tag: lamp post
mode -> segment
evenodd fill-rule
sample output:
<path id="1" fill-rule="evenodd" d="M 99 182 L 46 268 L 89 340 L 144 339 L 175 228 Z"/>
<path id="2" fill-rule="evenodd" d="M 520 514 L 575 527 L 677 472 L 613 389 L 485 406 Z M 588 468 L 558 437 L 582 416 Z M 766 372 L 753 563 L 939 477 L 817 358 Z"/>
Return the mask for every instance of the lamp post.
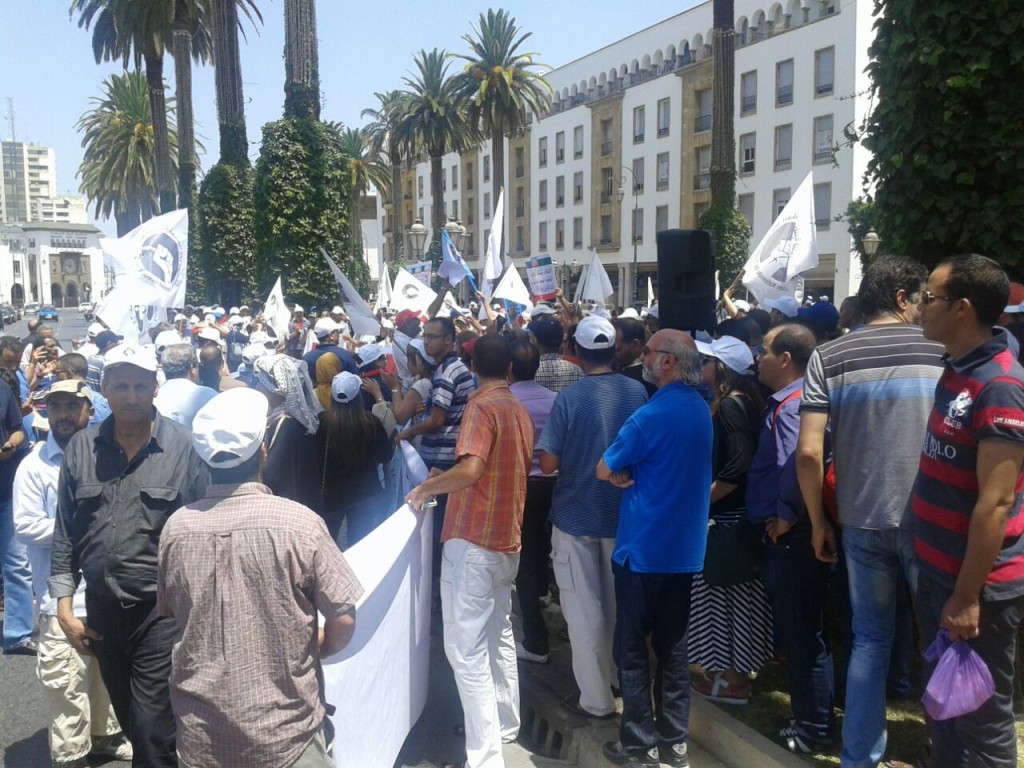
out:
<path id="1" fill-rule="evenodd" d="M 862 243 L 865 254 L 870 259 L 874 257 L 878 250 L 882 240 L 872 228 L 862 239 Z"/>
<path id="2" fill-rule="evenodd" d="M 467 230 L 460 222 L 450 216 L 443 228 L 448 235 L 457 252 L 461 255 L 465 243 Z M 465 292 L 466 284 L 464 280 L 462 284 L 463 299 L 465 299 Z"/>
<path id="3" fill-rule="evenodd" d="M 633 209 L 632 231 L 631 235 L 633 247 L 632 286 L 632 306 L 636 305 L 638 298 L 638 273 L 637 234 L 635 230 L 637 219 L 638 203 L 638 199 L 636 179 L 633 170 L 626 166 L 621 166 L 622 170 L 629 174 L 631 180 L 634 204 Z M 618 189 L 618 199 L 620 206 L 624 196 L 624 185 L 627 177 L 623 174 L 620 187 Z"/>
<path id="4" fill-rule="evenodd" d="M 410 242 L 410 246 L 415 258 L 419 261 L 422 257 L 428 234 L 428 231 L 419 218 L 416 218 L 413 224 L 407 232 Z"/>

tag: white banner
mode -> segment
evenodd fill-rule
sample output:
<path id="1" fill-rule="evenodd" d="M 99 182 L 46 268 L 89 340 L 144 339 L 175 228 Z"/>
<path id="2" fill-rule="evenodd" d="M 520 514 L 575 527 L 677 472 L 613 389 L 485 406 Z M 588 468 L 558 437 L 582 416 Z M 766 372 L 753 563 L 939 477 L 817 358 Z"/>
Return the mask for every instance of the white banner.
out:
<path id="1" fill-rule="evenodd" d="M 340 299 L 346 311 L 353 334 L 357 336 L 378 336 L 381 332 L 380 324 L 366 302 L 336 264 L 326 251 L 321 247 L 321 252 L 328 264 L 334 276 L 339 288 Z"/>
<path id="2" fill-rule="evenodd" d="M 347 648 L 323 663 L 326 699 L 337 708 L 333 718 L 336 730 L 335 760 L 339 768 L 392 768 L 404 742 L 423 710 L 427 698 L 430 662 L 432 531 L 432 513 L 416 514 L 406 504 L 366 537 L 345 552 L 345 556 L 364 588 L 364 595 L 356 607 L 355 633 Z M 426 470 L 412 446 L 402 442 L 407 477 L 404 482 L 412 487 L 426 479 Z"/>
<path id="3" fill-rule="evenodd" d="M 410 274 L 405 268 L 398 270 L 395 277 L 389 308 L 396 312 L 406 309 L 410 309 L 424 314 L 436 297 L 436 293 L 429 287 L 425 285 Z"/>
<path id="4" fill-rule="evenodd" d="M 592 251 L 592 257 L 582 282 L 582 287 L 578 288 L 579 301 L 589 301 L 603 305 L 614 292 L 609 276 L 604 268 L 596 251 Z"/>
<path id="5" fill-rule="evenodd" d="M 263 313 L 266 322 L 273 328 L 279 343 L 287 341 L 292 313 L 285 303 L 283 295 L 281 277 L 279 276 L 265 303 Z"/>
<path id="6" fill-rule="evenodd" d="M 802 287 L 803 281 L 799 274 L 818 266 L 813 188 L 813 174 L 809 173 L 751 254 L 744 267 L 743 285 L 760 300 L 793 297 Z"/>
<path id="7" fill-rule="evenodd" d="M 510 265 L 494 290 L 493 299 L 504 299 L 532 309 L 533 305 L 531 300 L 530 293 L 514 265 Z"/>

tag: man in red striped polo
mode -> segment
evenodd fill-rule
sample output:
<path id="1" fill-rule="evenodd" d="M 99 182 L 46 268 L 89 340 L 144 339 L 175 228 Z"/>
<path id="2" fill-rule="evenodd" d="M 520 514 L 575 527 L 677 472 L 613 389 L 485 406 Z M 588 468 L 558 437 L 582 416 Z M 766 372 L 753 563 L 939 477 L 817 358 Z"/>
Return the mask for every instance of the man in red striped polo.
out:
<path id="1" fill-rule="evenodd" d="M 1024 515 L 1021 510 L 1024 454 L 1024 372 L 1010 346 L 1007 331 L 995 326 L 1009 295 L 1009 279 L 1001 267 L 991 259 L 972 254 L 944 260 L 930 275 L 922 300 L 921 325 L 925 336 L 945 345 L 945 369 L 939 381 L 912 496 L 916 553 L 919 561 L 918 608 L 922 637 L 929 643 L 941 627 L 948 630 L 951 640 L 966 639 L 988 666 L 996 685 L 995 695 L 974 712 L 949 720 L 928 722 L 932 741 L 930 768 L 970 766 L 1014 768 L 1017 764 L 1012 695 L 1018 629 L 1024 620 Z"/>

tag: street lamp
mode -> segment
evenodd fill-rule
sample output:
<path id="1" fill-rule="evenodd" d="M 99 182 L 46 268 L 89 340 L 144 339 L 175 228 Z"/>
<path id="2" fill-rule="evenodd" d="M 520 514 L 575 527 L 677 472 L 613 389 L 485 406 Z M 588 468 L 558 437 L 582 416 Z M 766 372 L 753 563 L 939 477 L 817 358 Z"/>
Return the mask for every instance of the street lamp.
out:
<path id="1" fill-rule="evenodd" d="M 882 241 L 875 231 L 872 228 L 862 239 L 862 243 L 865 254 L 870 259 L 874 257 L 877 252 Z"/>
<path id="2" fill-rule="evenodd" d="M 461 253 L 466 232 L 465 227 L 453 218 L 449 217 L 443 229 L 448 235 L 457 250 Z"/>
<path id="3" fill-rule="evenodd" d="M 407 233 L 410 241 L 410 245 L 414 255 L 417 259 L 421 259 L 429 232 L 420 219 L 416 218 Z"/>
<path id="4" fill-rule="evenodd" d="M 637 221 L 638 199 L 638 193 L 635 175 L 632 169 L 626 166 L 621 166 L 622 170 L 629 174 L 632 183 L 633 199 L 634 200 L 632 226 L 633 260 L 632 275 L 633 281 L 632 302 L 631 306 L 635 306 L 638 301 L 638 287 L 639 279 L 638 275 L 637 234 L 635 230 Z M 618 192 L 618 200 L 620 205 L 624 197 L 624 186 L 626 182 L 626 176 L 623 174 Z"/>

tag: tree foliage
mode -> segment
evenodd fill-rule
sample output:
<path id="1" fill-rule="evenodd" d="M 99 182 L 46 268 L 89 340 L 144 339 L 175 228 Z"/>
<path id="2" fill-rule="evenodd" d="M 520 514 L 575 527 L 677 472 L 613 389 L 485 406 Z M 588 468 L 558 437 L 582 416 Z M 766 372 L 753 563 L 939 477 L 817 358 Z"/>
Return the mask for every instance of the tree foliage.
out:
<path id="1" fill-rule="evenodd" d="M 202 182 L 199 196 L 199 241 L 203 247 L 196 250 L 200 257 L 196 260 L 197 270 L 188 276 L 189 291 L 193 298 L 204 301 L 212 299 L 229 306 L 258 295 L 255 240 L 254 235 L 253 170 L 245 164 L 237 166 L 222 162 L 215 165 L 206 175 Z"/>
<path id="2" fill-rule="evenodd" d="M 723 289 L 731 284 L 742 269 L 749 255 L 751 228 L 746 218 L 728 202 L 714 204 L 700 216 L 699 226 L 710 231 L 713 235 L 716 267 L 719 271 L 719 283 Z"/>
<path id="3" fill-rule="evenodd" d="M 871 198 L 859 198 L 850 202 L 845 212 L 840 218 L 845 221 L 852 240 L 853 246 L 859 256 L 863 269 L 867 268 L 869 260 L 864 250 L 863 239 L 872 229 L 878 233 L 877 208 Z"/>
<path id="4" fill-rule="evenodd" d="M 362 258 L 352 258 L 350 225 L 352 186 L 343 141 L 338 128 L 311 118 L 287 118 L 264 125 L 260 155 L 255 168 L 254 191 L 254 227 L 258 281 L 261 290 L 268 290 L 278 275 L 284 276 L 287 296 L 304 304 L 318 304 L 320 299 L 336 296 L 335 283 L 319 250 L 321 246 L 334 257 L 348 278 L 359 287 L 366 288 L 367 270 Z"/>
<path id="5" fill-rule="evenodd" d="M 989 255 L 1020 274 L 1024 267 L 1024 96 L 1022 92 L 1024 5 L 1018 2 L 963 3 L 956 0 L 875 0 L 877 37 L 870 49 L 869 73 L 878 103 L 867 123 L 865 145 L 874 153 L 868 168 L 868 182 L 875 182 L 876 230 L 890 252 L 906 253 L 929 263 L 946 254 L 971 250 Z"/>

